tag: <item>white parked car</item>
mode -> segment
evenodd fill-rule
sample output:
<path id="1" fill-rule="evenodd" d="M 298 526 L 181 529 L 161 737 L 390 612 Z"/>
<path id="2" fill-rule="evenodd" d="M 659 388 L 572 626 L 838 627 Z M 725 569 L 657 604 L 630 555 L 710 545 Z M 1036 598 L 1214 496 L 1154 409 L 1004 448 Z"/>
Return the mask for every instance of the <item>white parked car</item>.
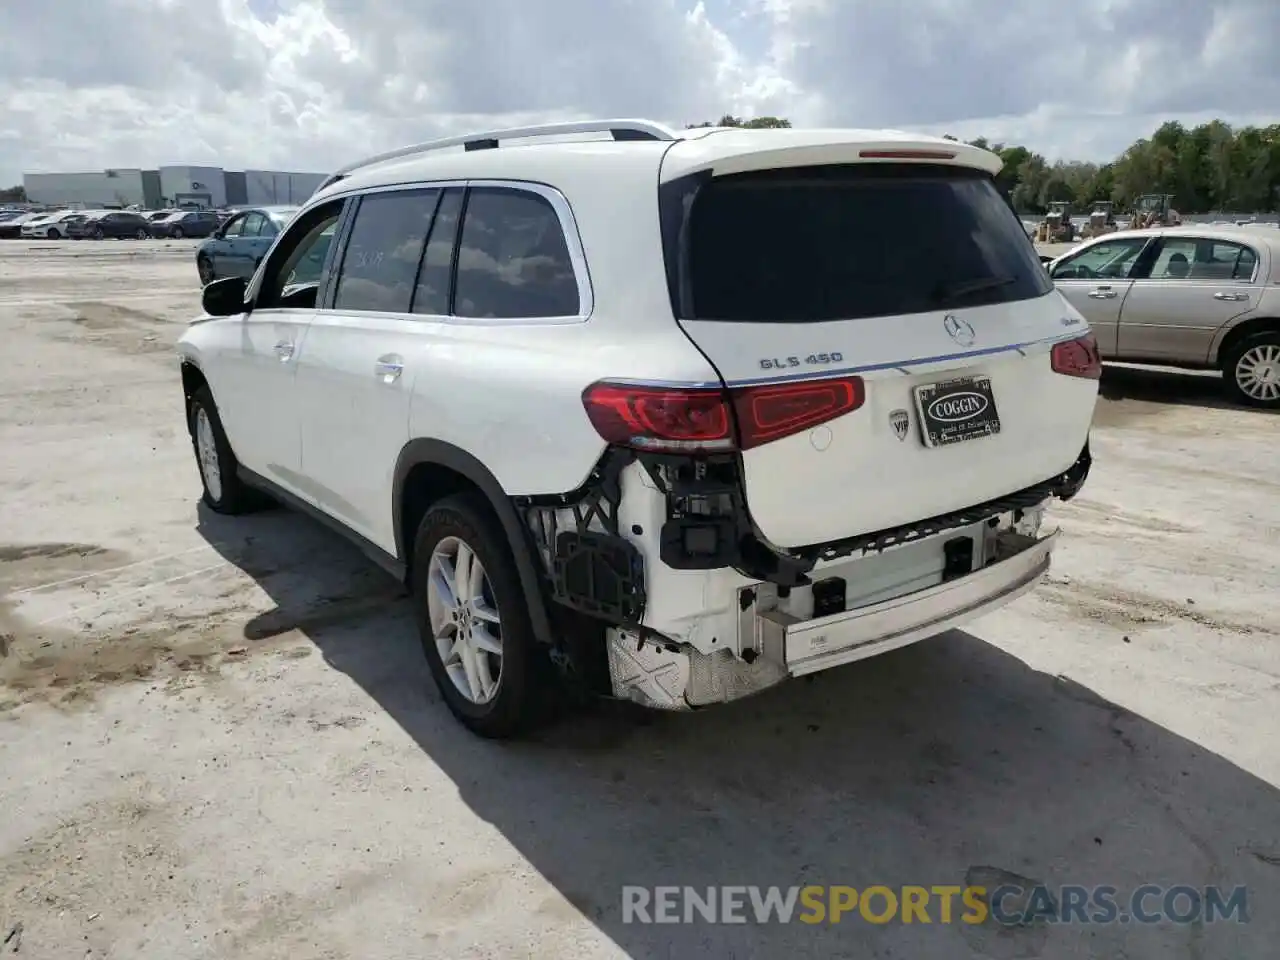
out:
<path id="1" fill-rule="evenodd" d="M 1048 269 L 1060 291 L 1090 321 L 1104 359 L 1221 370 L 1229 392 L 1239 403 L 1273 409 L 1280 406 L 1280 231 L 1249 226 L 1200 224 L 1120 232 L 1089 241 L 1049 263 Z"/>
<path id="2" fill-rule="evenodd" d="M 204 288 L 204 311 L 179 341 L 187 417 L 208 507 L 228 514 L 250 509 L 259 490 L 318 516 L 409 584 L 428 660 L 447 706 L 478 734 L 512 736 L 536 720 L 546 692 L 574 686 L 671 710 L 717 703 L 921 640 L 997 608 L 1030 589 L 1048 568 L 1057 535 L 1040 528 L 1048 503 L 1073 496 L 1086 478 L 1100 359 L 1086 323 L 1057 292 L 993 179 L 1000 158 L 962 143 L 898 132 L 842 130 L 671 130 L 651 122 L 615 120 L 492 132 L 411 147 L 362 162 L 330 178 L 280 234 L 250 281 L 229 276 Z"/>
<path id="3" fill-rule="evenodd" d="M 22 224 L 20 231 L 21 239 L 48 239 L 53 240 L 64 239 L 69 235 L 66 221 L 70 218 L 84 215 L 84 211 L 76 210 L 67 210 L 48 214 L 31 219 Z"/>

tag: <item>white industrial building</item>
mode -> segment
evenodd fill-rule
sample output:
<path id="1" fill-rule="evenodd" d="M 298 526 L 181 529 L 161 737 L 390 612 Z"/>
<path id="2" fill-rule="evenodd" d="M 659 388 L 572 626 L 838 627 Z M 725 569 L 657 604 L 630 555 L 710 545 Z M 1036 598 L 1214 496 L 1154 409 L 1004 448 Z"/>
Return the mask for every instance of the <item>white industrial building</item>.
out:
<path id="1" fill-rule="evenodd" d="M 325 178 L 326 174 L 260 170 L 229 171 L 219 167 L 195 165 L 164 165 L 150 170 L 135 168 L 115 168 L 96 172 L 23 174 L 24 187 L 29 202 L 53 206 L 124 207 L 135 205 L 148 209 L 178 206 L 222 207 L 300 204 L 308 198 Z"/>
<path id="2" fill-rule="evenodd" d="M 117 169 L 96 172 L 23 174 L 23 186 L 29 201 L 53 206 L 83 203 L 87 206 L 113 206 L 146 205 L 147 192 L 142 169 Z"/>

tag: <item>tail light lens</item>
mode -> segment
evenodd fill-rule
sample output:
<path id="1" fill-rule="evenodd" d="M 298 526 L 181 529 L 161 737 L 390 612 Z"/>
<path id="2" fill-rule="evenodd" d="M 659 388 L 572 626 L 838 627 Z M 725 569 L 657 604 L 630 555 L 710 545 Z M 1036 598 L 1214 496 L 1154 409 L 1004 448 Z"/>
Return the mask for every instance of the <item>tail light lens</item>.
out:
<path id="1" fill-rule="evenodd" d="M 719 452 L 750 449 L 821 424 L 859 408 L 865 400 L 865 385 L 860 377 L 852 377 L 787 384 L 776 384 L 731 389 L 642 387 L 613 382 L 599 382 L 584 390 L 583 402 L 592 425 L 606 442 L 657 452 Z"/>
<path id="2" fill-rule="evenodd" d="M 599 382 L 587 388 L 583 395 L 584 406 L 595 429 L 607 442 L 647 450 L 674 452 L 713 452 L 733 449 L 732 423 L 723 392 L 719 389 L 636 387 L 618 383 Z"/>
<path id="3" fill-rule="evenodd" d="M 1095 335 L 1091 332 L 1084 336 L 1053 345 L 1051 352 L 1051 366 L 1054 371 L 1064 375 L 1098 380 L 1101 375 L 1102 363 Z"/>
<path id="4" fill-rule="evenodd" d="M 865 385 L 860 377 L 749 387 L 730 391 L 740 433 L 740 449 L 745 450 L 816 426 L 859 408 L 865 400 Z"/>

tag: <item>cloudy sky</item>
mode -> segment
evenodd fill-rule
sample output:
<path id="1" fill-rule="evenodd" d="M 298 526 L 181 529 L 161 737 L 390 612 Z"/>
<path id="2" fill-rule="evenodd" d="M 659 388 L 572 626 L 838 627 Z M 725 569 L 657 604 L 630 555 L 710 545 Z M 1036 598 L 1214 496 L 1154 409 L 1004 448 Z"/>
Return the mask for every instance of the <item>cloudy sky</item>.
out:
<path id="1" fill-rule="evenodd" d="M 0 185 L 18 182 L 22 171 L 84 170 L 178 162 L 325 171 L 359 155 L 441 134 L 516 123 L 590 116 L 641 116 L 683 125 L 724 114 L 787 116 L 797 125 L 888 126 L 1023 142 L 1052 157 L 1105 159 L 1168 119 L 1267 123 L 1280 121 L 1280 0 L 38 0 L 0 0 Z"/>

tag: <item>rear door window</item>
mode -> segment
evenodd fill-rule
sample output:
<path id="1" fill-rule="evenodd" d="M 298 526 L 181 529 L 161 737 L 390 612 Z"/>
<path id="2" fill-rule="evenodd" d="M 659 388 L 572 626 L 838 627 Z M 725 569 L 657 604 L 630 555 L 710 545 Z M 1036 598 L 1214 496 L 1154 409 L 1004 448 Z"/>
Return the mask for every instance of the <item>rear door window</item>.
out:
<path id="1" fill-rule="evenodd" d="M 1252 280 L 1257 261 L 1256 255 L 1252 249 L 1244 245 L 1226 241 L 1214 241 L 1211 246 L 1208 263 L 1199 271 L 1193 271 L 1193 276 L 1214 280 Z"/>
<path id="2" fill-rule="evenodd" d="M 410 313 L 421 258 L 440 194 L 438 189 L 382 192 L 366 195 L 361 200 L 346 244 L 333 307 L 338 310 Z"/>
<path id="3" fill-rule="evenodd" d="M 680 312 L 690 319 L 748 322 L 793 323 L 889 316 L 1025 300 L 1046 295 L 1053 286 L 1022 226 L 988 175 L 979 171 L 926 164 L 857 164 L 775 170 L 717 177 L 698 190 L 688 216 Z"/>
<path id="4" fill-rule="evenodd" d="M 581 307 L 576 274 L 558 214 L 547 199 L 526 189 L 482 187 L 469 190 L 458 249 L 454 314 L 459 317 L 500 319 L 569 317 L 578 315 Z"/>

